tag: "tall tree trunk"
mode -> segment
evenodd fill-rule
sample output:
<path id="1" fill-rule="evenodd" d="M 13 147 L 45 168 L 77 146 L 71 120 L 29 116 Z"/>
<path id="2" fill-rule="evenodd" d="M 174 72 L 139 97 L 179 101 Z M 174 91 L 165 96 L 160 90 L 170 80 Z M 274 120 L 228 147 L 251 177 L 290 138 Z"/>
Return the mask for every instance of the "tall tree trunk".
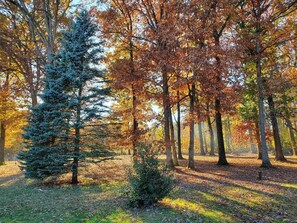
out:
<path id="1" fill-rule="evenodd" d="M 198 127 L 199 139 L 200 155 L 205 155 L 204 144 L 202 129 L 202 125 L 200 119 L 200 112 L 199 99 L 197 95 L 197 101 L 196 99 L 197 107 L 196 105 L 197 111 Z"/>
<path id="2" fill-rule="evenodd" d="M 213 156 L 215 155 L 214 150 L 215 144 L 214 139 L 214 135 L 212 126 L 211 121 L 211 120 L 208 112 L 207 114 L 207 118 L 208 128 L 210 136 L 210 153 L 209 155 Z"/>
<path id="3" fill-rule="evenodd" d="M 180 102 L 180 93 L 181 92 L 177 91 L 177 101 L 178 99 L 177 106 L 177 136 L 178 152 L 178 159 L 183 159 L 182 153 L 181 142 L 181 119 Z"/>
<path id="4" fill-rule="evenodd" d="M 179 165 L 178 160 L 176 148 L 175 144 L 174 129 L 172 114 L 171 108 L 169 108 L 170 114 L 170 129 L 171 143 L 172 153 L 173 159 L 173 163 L 176 167 L 177 166 Z"/>
<path id="5" fill-rule="evenodd" d="M 205 131 L 204 131 L 203 138 L 205 149 L 205 154 L 209 153 L 208 152 L 208 147 L 206 137 Z M 205 127 L 203 121 L 202 123 L 202 127 L 203 131 Z"/>
<path id="6" fill-rule="evenodd" d="M 138 129 L 137 110 L 137 101 L 135 85 L 133 82 L 131 86 L 132 92 L 132 113 L 133 121 L 132 140 L 132 144 L 133 156 L 134 158 L 137 154 L 136 143 L 137 143 L 138 135 Z M 133 78 L 133 80 L 135 76 L 134 59 L 134 55 L 133 42 L 131 37 L 129 44 L 130 65 L 130 74 Z M 133 31 L 133 26 L 132 19 L 129 13 L 128 12 L 129 18 L 129 26 L 130 34 L 132 37 Z"/>
<path id="7" fill-rule="evenodd" d="M 53 58 L 52 59 L 52 55 L 54 51 L 54 35 L 52 22 L 53 20 L 52 15 L 52 11 L 50 7 L 50 1 L 46 0 L 47 1 L 42 1 L 42 7 L 44 15 L 45 26 L 47 35 L 46 44 L 47 55 L 46 60 L 47 64 L 51 63 Z"/>
<path id="8" fill-rule="evenodd" d="M 278 125 L 274 102 L 272 93 L 267 97 L 268 103 L 269 106 L 271 123 L 272 123 L 273 133 L 275 145 L 275 152 L 276 152 L 275 156 L 275 160 L 282 161 L 286 161 L 286 159 L 284 156 L 282 147 L 281 142 Z"/>
<path id="9" fill-rule="evenodd" d="M 228 165 L 228 163 L 226 157 L 224 143 L 223 129 L 221 113 L 221 107 L 220 94 L 221 90 L 219 86 L 221 82 L 221 77 L 220 70 L 221 62 L 220 58 L 217 54 L 215 58 L 216 59 L 217 75 L 216 80 L 217 78 L 217 83 L 216 83 L 218 86 L 216 90 L 219 92 L 215 100 L 215 118 L 217 133 L 218 153 L 219 156 L 218 165 Z M 216 29 L 215 29 L 213 34 L 215 41 L 215 45 L 216 47 L 220 47 L 220 35 Z"/>
<path id="10" fill-rule="evenodd" d="M 226 146 L 227 146 L 226 150 L 230 152 L 232 151 L 232 138 L 231 127 L 230 120 L 229 116 L 227 116 L 226 125 L 226 132 L 225 137 L 226 135 Z"/>
<path id="11" fill-rule="evenodd" d="M 79 146 L 80 142 L 79 138 L 80 136 L 80 130 L 79 128 L 75 128 L 75 132 L 74 149 L 73 155 L 72 172 L 72 184 L 77 184 L 78 182 L 78 164 L 79 160 L 80 144 Z"/>
<path id="12" fill-rule="evenodd" d="M 193 82 L 192 87 L 189 91 L 190 101 L 190 134 L 189 151 L 188 167 L 189 169 L 193 169 L 195 168 L 194 159 L 194 115 L 195 97 L 195 85 Z"/>
<path id="13" fill-rule="evenodd" d="M 287 119 L 285 120 L 286 122 L 287 127 L 288 125 L 290 136 L 292 147 L 293 153 L 296 157 L 297 155 L 297 146 L 295 138 L 295 135 L 293 129 L 292 123 L 290 119 Z"/>
<path id="14" fill-rule="evenodd" d="M 6 130 L 6 126 L 3 121 L 0 121 L 0 165 L 3 165 L 5 162 L 4 154 L 5 146 Z M 6 74 L 5 83 L 4 81 L 3 89 L 6 91 L 10 90 L 9 89 L 9 74 Z M 2 112 L 4 116 L 4 118 L 7 113 L 5 109 Z M 6 104 L 7 100 L 7 98 L 4 98 L 3 103 Z"/>
<path id="15" fill-rule="evenodd" d="M 78 184 L 78 168 L 80 152 L 80 136 L 81 120 L 81 102 L 82 90 L 82 86 L 80 86 L 79 89 L 78 96 L 78 100 L 76 110 L 76 118 L 75 129 L 74 148 L 73 154 L 72 173 L 72 184 Z"/>
<path id="16" fill-rule="evenodd" d="M 262 161 L 262 149 L 260 136 L 259 125 L 259 123 L 257 119 L 255 122 L 255 128 L 256 134 L 255 138 L 256 136 L 257 145 L 258 155 L 258 159 L 261 159 Z"/>
<path id="17" fill-rule="evenodd" d="M 31 103 L 32 107 L 35 107 L 36 106 L 38 102 L 37 101 L 37 93 L 35 87 L 34 89 L 33 79 L 33 75 L 35 74 L 32 74 L 32 82 L 31 84 L 31 80 L 29 84 L 30 91 Z"/>
<path id="18" fill-rule="evenodd" d="M 132 139 L 132 149 L 133 153 L 132 154 L 134 158 L 137 154 L 137 150 L 136 145 L 138 137 L 138 123 L 136 115 L 136 99 L 137 101 L 136 94 L 134 84 L 132 84 L 132 112 L 133 122 Z"/>
<path id="19" fill-rule="evenodd" d="M 255 144 L 253 142 L 253 138 L 252 129 L 251 128 L 248 130 L 249 134 L 249 140 L 251 152 L 252 154 L 255 153 Z"/>
<path id="20" fill-rule="evenodd" d="M 204 155 L 203 156 L 206 154 L 204 148 L 204 142 L 202 130 L 202 123 L 200 122 L 198 123 L 199 139 L 200 151 L 200 155 Z"/>
<path id="21" fill-rule="evenodd" d="M 166 162 L 169 168 L 174 168 L 174 167 L 171 150 L 170 131 L 170 103 L 169 94 L 168 79 L 168 75 L 166 69 L 167 68 L 163 68 L 162 73 L 162 81 L 163 95 L 162 93 L 163 98 L 163 102 L 164 122 L 164 136 L 166 152 Z"/>
<path id="22" fill-rule="evenodd" d="M 220 165 L 228 165 L 228 163 L 226 157 L 224 145 L 223 131 L 222 120 L 220 110 L 220 100 L 217 98 L 215 101 L 215 107 L 216 113 L 215 117 L 217 132 L 218 150 L 219 159 L 217 164 Z"/>
<path id="23" fill-rule="evenodd" d="M 259 121 L 260 137 L 261 141 L 262 159 L 262 163 L 261 167 L 268 167 L 266 168 L 272 167 L 271 163 L 270 162 L 268 154 L 268 150 L 266 142 L 265 125 L 264 104 L 263 83 L 261 67 L 261 62 L 262 58 L 261 51 L 262 51 L 261 46 L 261 38 L 260 36 L 262 31 L 261 26 L 261 16 L 260 1 L 258 1 L 256 6 L 257 10 L 257 14 L 256 35 L 256 63 L 257 81 L 258 101 Z"/>
<path id="24" fill-rule="evenodd" d="M 5 161 L 4 157 L 5 141 L 6 132 L 5 125 L 4 126 L 3 122 L 0 122 L 0 165 L 3 165 Z"/>

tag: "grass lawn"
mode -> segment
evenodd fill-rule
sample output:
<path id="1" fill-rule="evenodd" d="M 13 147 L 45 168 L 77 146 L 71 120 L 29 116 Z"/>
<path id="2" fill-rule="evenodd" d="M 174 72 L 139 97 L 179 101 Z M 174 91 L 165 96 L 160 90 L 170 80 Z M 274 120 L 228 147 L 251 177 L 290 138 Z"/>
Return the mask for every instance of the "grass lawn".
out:
<path id="1" fill-rule="evenodd" d="M 124 192 L 126 187 L 125 170 L 132 164 L 129 156 L 120 156 L 118 160 L 105 162 L 98 165 L 93 164 L 81 170 L 81 183 L 78 187 L 67 184 L 61 184 L 61 182 L 69 180 L 69 175 L 63 177 L 56 185 L 48 184 L 40 184 L 25 179 L 16 162 L 7 162 L 5 166 L 0 166 L 0 222 L 6 223 L 11 222 L 28 222 L 32 223 L 49 222 L 88 222 L 92 223 L 103 222 L 149 222 L 153 223 L 164 222 L 235 222 L 297 222 L 297 158 L 288 158 L 289 162 L 284 163 L 272 161 L 275 169 L 259 169 L 260 161 L 251 156 L 233 157 L 229 156 L 228 160 L 231 165 L 226 167 L 222 166 L 216 166 L 217 157 L 196 157 L 196 170 L 190 170 L 186 168 L 186 161 L 181 161 L 181 166 L 176 168 L 174 174 L 178 182 L 171 194 L 156 205 L 145 209 L 130 209 L 126 204 L 127 199 Z M 257 180 L 258 170 L 263 171 L 263 180 Z"/>

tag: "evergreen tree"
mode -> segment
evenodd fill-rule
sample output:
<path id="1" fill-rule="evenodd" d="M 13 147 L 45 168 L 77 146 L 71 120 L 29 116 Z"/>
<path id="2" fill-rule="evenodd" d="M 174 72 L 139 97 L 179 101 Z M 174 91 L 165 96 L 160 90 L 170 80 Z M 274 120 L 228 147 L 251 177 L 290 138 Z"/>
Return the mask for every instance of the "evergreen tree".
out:
<path id="1" fill-rule="evenodd" d="M 102 72 L 98 68 L 97 64 L 102 58 L 100 55 L 101 51 L 100 47 L 101 43 L 94 38 L 96 31 L 96 27 L 91 21 L 86 11 L 82 11 L 72 24 L 71 22 L 70 28 L 64 35 L 61 41 L 61 48 L 58 54 L 53 57 L 53 63 L 47 66 L 45 90 L 41 96 L 43 103 L 32 110 L 32 114 L 24 138 L 28 141 L 27 146 L 28 150 L 20 153 L 19 158 L 23 161 L 22 165 L 26 170 L 27 176 L 40 178 L 72 171 L 72 184 L 78 183 L 78 163 L 89 155 L 94 156 L 94 149 L 88 146 L 84 139 L 82 132 L 83 128 L 92 120 L 100 118 L 107 109 L 104 105 L 104 99 L 110 90 L 104 86 L 106 82 Z M 87 148 L 87 152 L 82 152 L 82 148 Z M 104 156 L 105 153 L 96 153 Z"/>
<path id="2" fill-rule="evenodd" d="M 100 47 L 101 43 L 95 40 L 96 26 L 92 22 L 86 11 L 82 11 L 75 21 L 71 23 L 70 30 L 64 34 L 64 37 L 61 42 L 62 48 L 60 52 L 61 60 L 65 66 L 65 73 L 63 74 L 69 81 L 68 89 L 67 93 L 69 97 L 69 109 L 73 114 L 69 123 L 74 133 L 71 139 L 72 141 L 71 145 L 73 161 L 72 166 L 72 183 L 74 184 L 78 183 L 78 166 L 79 160 L 87 157 L 88 153 L 82 153 L 82 146 L 86 147 L 89 145 L 83 144 L 82 134 L 81 131 L 90 120 L 101 118 L 102 113 L 106 112 L 106 108 L 104 105 L 104 99 L 109 90 L 104 87 L 106 81 L 102 72 L 95 66 L 102 58 L 100 55 L 101 51 Z"/>
<path id="3" fill-rule="evenodd" d="M 69 171 L 70 164 L 68 147 L 69 129 L 68 121 L 70 118 L 70 113 L 67 109 L 68 105 L 68 95 L 64 93 L 65 89 L 65 81 L 67 81 L 62 74 L 63 69 L 60 62 L 56 56 L 54 63 L 46 66 L 46 74 L 45 87 L 42 94 L 40 96 L 43 102 L 43 103 L 32 108 L 31 115 L 29 119 L 29 124 L 25 129 L 25 133 L 23 136 L 28 150 L 20 152 L 18 157 L 21 161 L 21 168 L 26 169 L 26 176 L 32 178 L 40 178 L 42 179 L 47 177 L 61 174 Z"/>
<path id="4" fill-rule="evenodd" d="M 167 167 L 163 165 L 159 164 L 157 157 L 157 150 L 150 144 L 139 144 L 137 148 L 137 152 L 138 156 L 136 160 L 135 158 L 133 164 L 133 169 L 128 172 L 129 180 L 128 178 L 129 184 L 128 191 L 129 201 L 131 206 L 138 207 L 148 206 L 153 204 L 157 202 L 163 198 L 173 189 L 175 181 L 170 174 Z"/>

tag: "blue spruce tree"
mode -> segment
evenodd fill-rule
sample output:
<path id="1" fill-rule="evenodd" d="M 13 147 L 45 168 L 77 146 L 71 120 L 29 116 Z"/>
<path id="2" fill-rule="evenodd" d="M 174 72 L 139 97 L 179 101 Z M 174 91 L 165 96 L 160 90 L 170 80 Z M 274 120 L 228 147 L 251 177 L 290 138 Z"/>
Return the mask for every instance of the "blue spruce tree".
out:
<path id="1" fill-rule="evenodd" d="M 108 92 L 108 88 L 104 88 L 106 81 L 103 75 L 103 72 L 99 70 L 97 65 L 102 59 L 100 53 L 102 52 L 100 47 L 101 43 L 97 41 L 94 37 L 96 33 L 96 27 L 92 22 L 86 11 L 82 11 L 75 21 L 71 24 L 70 29 L 64 36 L 61 42 L 62 50 L 60 51 L 61 59 L 67 67 L 64 74 L 69 81 L 68 90 L 67 92 L 69 97 L 69 108 L 73 114 L 70 121 L 71 128 L 75 134 L 71 137 L 72 141 L 71 145 L 73 161 L 72 166 L 72 183 L 74 184 L 78 183 L 78 162 L 88 156 L 88 153 L 82 151 L 82 147 L 84 148 L 88 146 L 84 141 L 81 131 L 90 120 L 101 118 L 102 112 L 106 111 L 104 104 L 103 105 L 104 99 Z"/>
<path id="2" fill-rule="evenodd" d="M 43 179 L 50 176 L 56 176 L 69 171 L 71 165 L 69 160 L 70 154 L 68 149 L 69 129 L 70 112 L 68 110 L 68 95 L 64 93 L 65 89 L 65 79 L 61 73 L 63 69 L 57 56 L 55 60 L 52 64 L 46 66 L 46 74 L 45 87 L 42 94 L 40 96 L 43 102 L 32 109 L 30 118 L 28 119 L 29 125 L 25 128 L 25 132 L 23 136 L 28 150 L 20 152 L 18 157 L 21 161 L 21 168 L 26 169 L 26 176 L 32 178 L 38 178 Z"/>
<path id="3" fill-rule="evenodd" d="M 32 110 L 32 114 L 24 137 L 27 141 L 27 150 L 19 154 L 19 158 L 23 161 L 22 165 L 26 170 L 27 176 L 42 178 L 48 176 L 55 175 L 72 171 L 72 184 L 78 184 L 78 170 L 79 162 L 94 154 L 92 148 L 88 147 L 88 143 L 85 137 L 82 133 L 83 129 L 92 121 L 101 117 L 107 109 L 104 105 L 105 98 L 109 91 L 105 86 L 106 82 L 102 71 L 98 69 L 98 63 L 102 60 L 100 42 L 95 38 L 96 30 L 96 26 L 92 22 L 86 11 L 82 11 L 76 19 L 72 22 L 68 31 L 64 33 L 61 43 L 61 47 L 58 54 L 54 56 L 53 63 L 47 66 L 45 90 L 41 96 L 43 103 Z M 106 151 L 99 153 L 102 156 L 109 156 L 110 154 Z"/>

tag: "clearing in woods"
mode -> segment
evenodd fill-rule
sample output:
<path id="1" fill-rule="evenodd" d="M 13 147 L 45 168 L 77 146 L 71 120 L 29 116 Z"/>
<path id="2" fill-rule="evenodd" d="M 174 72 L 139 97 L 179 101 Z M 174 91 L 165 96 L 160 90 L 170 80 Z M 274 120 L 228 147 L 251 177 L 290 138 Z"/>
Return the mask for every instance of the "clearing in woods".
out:
<path id="1" fill-rule="evenodd" d="M 261 162 L 252 156 L 228 157 L 230 166 L 216 166 L 217 157 L 196 156 L 196 170 L 190 170 L 186 168 L 186 160 L 181 160 L 181 166 L 176 168 L 174 175 L 178 181 L 172 193 L 155 206 L 144 209 L 132 209 L 127 206 L 125 194 L 126 185 L 126 171 L 131 165 L 131 158 L 127 156 L 120 156 L 115 159 L 98 165 L 92 164 L 85 168 L 81 168 L 81 182 L 77 187 L 69 184 L 59 184 L 70 179 L 67 175 L 56 184 L 40 184 L 25 179 L 16 162 L 9 162 L 5 165 L 0 167 L 0 222 L 56 222 L 153 222 L 247 222 L 297 222 L 297 157 L 287 157 L 289 161 L 285 163 L 273 161 L 274 169 L 263 169 L 259 168 Z M 262 170 L 263 180 L 257 180 L 258 171 Z"/>

